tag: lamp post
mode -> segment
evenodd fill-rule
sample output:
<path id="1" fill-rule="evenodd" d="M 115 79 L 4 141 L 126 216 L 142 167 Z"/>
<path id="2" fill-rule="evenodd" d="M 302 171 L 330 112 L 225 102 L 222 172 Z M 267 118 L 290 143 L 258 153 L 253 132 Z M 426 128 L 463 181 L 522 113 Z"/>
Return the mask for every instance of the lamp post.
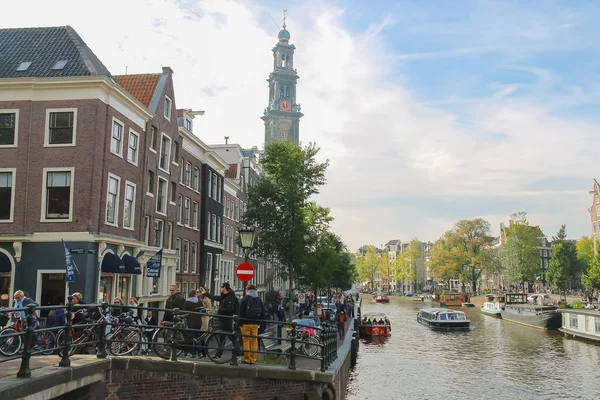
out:
<path id="1" fill-rule="evenodd" d="M 248 262 L 249 254 L 254 244 L 255 239 L 256 235 L 256 228 L 252 227 L 245 226 L 244 228 L 240 228 L 238 229 L 242 250 L 243 248 L 245 258 L 245 262 Z"/>

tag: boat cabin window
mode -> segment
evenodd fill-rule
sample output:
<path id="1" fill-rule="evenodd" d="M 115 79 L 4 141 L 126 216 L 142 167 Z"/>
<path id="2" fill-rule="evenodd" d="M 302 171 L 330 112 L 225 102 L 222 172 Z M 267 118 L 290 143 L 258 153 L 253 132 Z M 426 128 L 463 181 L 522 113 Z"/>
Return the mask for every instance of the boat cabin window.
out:
<path id="1" fill-rule="evenodd" d="M 447 320 L 447 314 L 440 314 L 440 318 L 438 319 L 443 320 Z"/>
<path id="2" fill-rule="evenodd" d="M 595 333 L 600 333 L 600 318 L 595 318 Z"/>
<path id="3" fill-rule="evenodd" d="M 574 328 L 578 328 L 578 315 L 576 314 L 572 315 L 571 314 L 570 322 L 570 326 Z"/>

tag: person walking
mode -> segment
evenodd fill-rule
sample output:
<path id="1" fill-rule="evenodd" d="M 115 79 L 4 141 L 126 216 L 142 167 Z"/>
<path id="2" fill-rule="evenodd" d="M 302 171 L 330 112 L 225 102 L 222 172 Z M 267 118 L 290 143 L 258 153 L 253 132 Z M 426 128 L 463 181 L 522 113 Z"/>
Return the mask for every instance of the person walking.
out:
<path id="1" fill-rule="evenodd" d="M 238 313 L 239 303 L 235 293 L 228 282 L 224 282 L 221 286 L 221 295 L 215 295 L 205 292 L 202 296 L 214 301 L 219 301 L 219 306 L 217 312 L 218 316 L 232 317 Z M 232 342 L 235 340 L 233 335 L 234 329 L 233 318 L 218 318 L 220 319 L 219 323 L 222 331 L 230 333 L 226 335 L 219 335 L 219 348 L 214 358 L 219 358 L 222 356 L 227 337 L 228 335 Z"/>
<path id="2" fill-rule="evenodd" d="M 177 289 L 177 285 L 171 285 L 169 291 L 170 289 L 170 295 L 166 301 L 165 309 L 170 310 L 177 308 L 181 310 L 183 309 L 186 301 L 184 297 Z M 165 311 L 163 322 L 166 321 L 173 322 L 173 311 Z"/>
<path id="3" fill-rule="evenodd" d="M 146 350 L 150 350 L 152 343 L 152 338 L 155 330 L 158 323 L 156 317 L 153 316 L 153 312 L 150 310 L 148 310 L 144 319 L 145 325 L 143 329 L 143 331 L 148 343 L 148 349 Z"/>
<path id="4" fill-rule="evenodd" d="M 336 321 L 339 337 L 340 339 L 344 339 L 345 329 L 345 314 L 342 310 L 337 316 Z"/>
<path id="5" fill-rule="evenodd" d="M 199 288 L 197 292 L 197 296 L 200 300 L 202 305 L 201 312 L 206 315 L 201 316 L 201 329 L 203 333 L 208 331 L 210 326 L 210 322 L 212 311 L 213 313 L 211 300 L 207 297 L 202 295 L 207 291 L 203 288 Z M 204 339 L 200 340 L 201 349 L 199 357 L 200 358 L 206 357 L 206 344 Z"/>
<path id="6" fill-rule="evenodd" d="M 186 332 L 183 335 L 187 336 L 186 345 L 189 346 L 186 356 L 188 358 L 198 357 L 199 353 L 196 348 L 193 348 L 193 339 L 200 337 L 202 333 L 200 331 L 202 324 L 202 317 L 199 313 L 201 308 L 203 308 L 202 304 L 197 296 L 197 291 L 194 289 L 189 292 L 189 296 L 186 300 L 183 309 L 188 312 L 187 323 L 187 327 L 194 330 Z"/>
<path id="7" fill-rule="evenodd" d="M 239 319 L 241 327 L 241 332 L 243 336 L 244 362 L 247 364 L 255 364 L 257 359 L 258 343 L 257 337 L 258 333 L 259 321 L 265 319 L 266 314 L 266 310 L 262 301 L 258 296 L 256 285 L 248 285 L 247 293 L 241 300 L 239 308 Z"/>

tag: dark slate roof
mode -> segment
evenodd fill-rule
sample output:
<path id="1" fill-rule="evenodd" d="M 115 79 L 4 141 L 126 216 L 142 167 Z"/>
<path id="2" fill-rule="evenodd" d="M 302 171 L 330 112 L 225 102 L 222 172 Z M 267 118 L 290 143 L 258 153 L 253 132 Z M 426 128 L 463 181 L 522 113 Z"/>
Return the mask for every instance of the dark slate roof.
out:
<path id="1" fill-rule="evenodd" d="M 50 77 L 101 76 L 112 77 L 108 70 L 85 43 L 72 27 L 67 26 L 59 27 L 22 28 L 10 29 L 0 29 L 0 78 L 37 77 L 41 78 Z M 61 60 L 67 60 L 63 69 L 52 69 L 55 63 Z M 24 62 L 31 62 L 30 66 L 24 71 L 16 71 L 17 67 Z"/>

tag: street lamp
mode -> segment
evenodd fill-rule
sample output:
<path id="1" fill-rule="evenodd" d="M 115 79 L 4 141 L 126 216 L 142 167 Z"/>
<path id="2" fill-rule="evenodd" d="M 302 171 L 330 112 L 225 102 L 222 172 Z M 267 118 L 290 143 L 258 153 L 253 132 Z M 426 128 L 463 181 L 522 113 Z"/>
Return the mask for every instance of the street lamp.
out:
<path id="1" fill-rule="evenodd" d="M 253 227 L 247 227 L 238 229 L 241 246 L 244 251 L 245 258 L 245 262 L 248 262 L 248 259 L 250 251 L 253 247 L 256 235 L 256 229 Z"/>

